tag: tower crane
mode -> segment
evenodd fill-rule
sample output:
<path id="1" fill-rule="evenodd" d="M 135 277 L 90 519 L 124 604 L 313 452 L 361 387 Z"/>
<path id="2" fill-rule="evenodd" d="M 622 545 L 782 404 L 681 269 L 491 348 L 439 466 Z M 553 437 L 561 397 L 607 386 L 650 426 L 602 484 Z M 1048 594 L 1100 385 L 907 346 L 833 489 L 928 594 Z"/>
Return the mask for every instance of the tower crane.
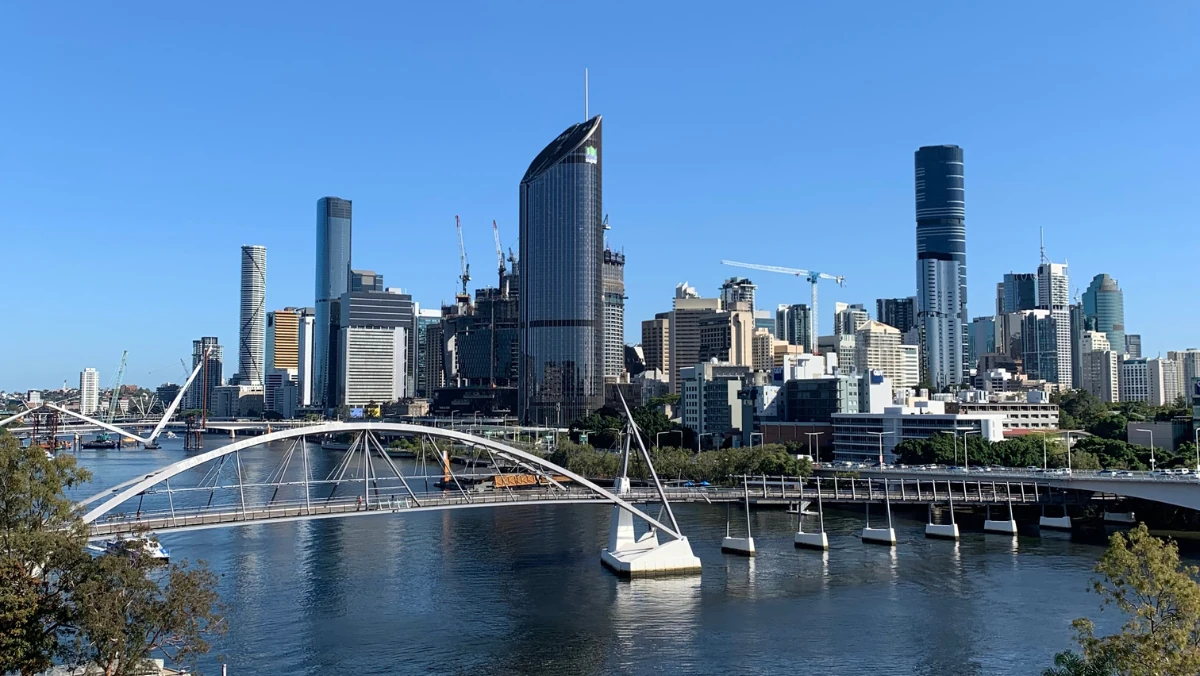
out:
<path id="1" fill-rule="evenodd" d="M 471 278 L 469 272 L 469 265 L 465 249 L 460 219 L 457 214 L 455 217 L 460 250 L 460 263 L 461 273 L 460 278 L 462 285 L 461 297 L 469 301 L 468 284 Z"/>
<path id="2" fill-rule="evenodd" d="M 844 288 L 845 282 L 845 277 L 801 269 L 797 269 L 785 267 L 745 263 L 726 260 L 722 260 L 721 264 L 738 267 L 786 274 L 805 278 L 811 285 L 811 304 L 809 320 L 809 343 L 806 347 L 815 355 L 817 351 L 817 319 L 818 281 L 823 280 L 833 281 Z"/>
<path id="3" fill-rule="evenodd" d="M 110 425 L 112 424 L 119 404 L 118 402 L 127 360 L 127 351 L 123 351 L 122 359 L 120 365 L 111 393 L 109 407 L 105 421 Z"/>
<path id="4" fill-rule="evenodd" d="M 493 219 L 493 230 L 499 269 L 499 274 L 502 279 L 505 274 L 506 269 L 503 251 L 499 234 L 497 222 Z"/>

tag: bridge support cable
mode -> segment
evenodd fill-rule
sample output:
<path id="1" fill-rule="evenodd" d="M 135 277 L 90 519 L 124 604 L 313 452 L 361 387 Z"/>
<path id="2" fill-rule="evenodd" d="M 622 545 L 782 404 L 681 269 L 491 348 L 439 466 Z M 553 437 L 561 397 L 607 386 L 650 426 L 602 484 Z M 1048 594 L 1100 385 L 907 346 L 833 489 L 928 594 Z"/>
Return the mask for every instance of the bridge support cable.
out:
<path id="1" fill-rule="evenodd" d="M 280 487 L 284 482 L 287 470 L 297 445 L 297 440 L 293 442 L 286 452 L 280 466 L 268 477 L 267 484 L 275 484 L 274 489 L 270 498 L 267 502 L 268 506 L 274 503 Z"/>
<path id="2" fill-rule="evenodd" d="M 246 516 L 246 512 L 244 488 L 244 482 L 241 463 L 240 462 L 240 449 L 235 452 L 235 458 L 237 471 L 239 495 L 243 520 Z"/>
<path id="3" fill-rule="evenodd" d="M 489 460 L 496 471 L 496 476 L 499 476 L 501 468 L 494 455 L 491 449 L 485 447 L 484 449 L 488 454 Z M 505 492 L 511 497 L 515 499 L 516 495 L 509 483 L 505 482 Z"/>
<path id="4" fill-rule="evenodd" d="M 392 470 L 401 482 L 409 496 L 419 508 L 422 504 L 411 489 L 402 472 L 387 453 L 380 441 L 376 440 L 376 444 L 379 452 L 386 463 Z"/>
<path id="5" fill-rule="evenodd" d="M 617 389 L 624 410 L 627 418 L 627 426 L 630 432 L 635 437 L 642 455 L 646 462 L 658 493 L 665 507 L 673 529 L 677 533 L 681 532 L 674 514 L 648 452 L 642 440 L 637 425 L 627 404 L 619 389 Z"/>
<path id="6" fill-rule="evenodd" d="M 431 436 L 427 435 L 430 443 L 434 448 L 438 458 L 442 460 L 443 469 L 453 482 L 467 502 L 471 502 L 471 498 L 463 488 L 458 478 L 454 473 L 449 455 L 438 447 L 436 442 Z"/>

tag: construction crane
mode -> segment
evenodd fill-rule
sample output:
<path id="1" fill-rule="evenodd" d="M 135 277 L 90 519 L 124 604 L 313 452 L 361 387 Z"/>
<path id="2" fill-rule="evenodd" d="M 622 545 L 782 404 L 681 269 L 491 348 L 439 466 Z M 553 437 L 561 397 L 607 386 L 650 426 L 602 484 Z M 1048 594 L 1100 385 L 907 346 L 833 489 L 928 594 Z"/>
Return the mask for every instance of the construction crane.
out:
<path id="1" fill-rule="evenodd" d="M 493 231 L 498 261 L 499 274 L 501 278 L 506 274 L 506 269 L 502 245 L 498 230 L 497 222 L 493 219 Z"/>
<path id="2" fill-rule="evenodd" d="M 817 351 L 817 320 L 818 314 L 817 307 L 818 293 L 817 289 L 819 280 L 827 280 L 836 282 L 840 287 L 845 285 L 846 278 L 813 271 L 776 266 L 753 264 L 726 260 L 722 260 L 721 264 L 738 267 L 787 274 L 804 278 L 811 283 L 811 306 L 809 316 L 809 343 L 806 347 L 815 355 Z"/>
<path id="3" fill-rule="evenodd" d="M 123 352 L 119 369 L 117 373 L 110 397 L 109 407 L 105 422 L 112 425 L 118 406 L 120 391 L 123 381 L 123 376 L 125 371 L 127 358 L 127 350 Z"/>
<path id="4" fill-rule="evenodd" d="M 467 258 L 460 219 L 457 214 L 455 217 L 460 250 L 460 263 L 461 273 L 460 278 L 462 285 L 462 290 L 460 297 L 469 303 L 468 284 L 471 278 L 469 272 L 469 264 Z"/>

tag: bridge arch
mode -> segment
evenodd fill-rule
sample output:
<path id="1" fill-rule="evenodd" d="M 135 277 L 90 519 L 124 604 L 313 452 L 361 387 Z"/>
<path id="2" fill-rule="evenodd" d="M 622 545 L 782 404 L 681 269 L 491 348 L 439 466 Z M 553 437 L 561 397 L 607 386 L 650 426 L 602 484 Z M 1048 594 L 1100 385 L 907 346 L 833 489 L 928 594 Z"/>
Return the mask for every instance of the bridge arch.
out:
<path id="1" fill-rule="evenodd" d="M 598 502 L 610 504 L 645 521 L 659 532 L 674 540 L 685 540 L 682 534 L 648 515 L 613 493 L 578 474 L 538 456 L 497 441 L 449 429 L 401 423 L 367 422 L 332 422 L 285 430 L 246 439 L 193 456 L 117 485 L 77 503 L 81 507 L 100 503 L 84 514 L 83 521 L 91 527 L 125 502 L 143 495 L 162 484 L 167 484 L 171 478 L 206 463 L 225 458 L 242 450 L 273 442 L 309 436 L 361 432 L 405 434 L 459 442 L 483 448 L 515 464 L 532 468 L 547 474 L 566 476 L 596 497 Z M 236 523 L 247 524 L 255 521 L 244 520 Z M 556 488 L 563 488 L 551 479 Z"/>

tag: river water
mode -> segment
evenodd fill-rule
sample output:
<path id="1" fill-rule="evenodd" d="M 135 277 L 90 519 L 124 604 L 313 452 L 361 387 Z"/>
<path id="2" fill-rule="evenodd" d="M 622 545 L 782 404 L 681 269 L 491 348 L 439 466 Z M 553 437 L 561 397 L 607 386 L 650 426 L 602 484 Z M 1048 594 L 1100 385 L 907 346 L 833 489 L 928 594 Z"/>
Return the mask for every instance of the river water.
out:
<path id="1" fill-rule="evenodd" d="M 1111 629 L 1119 618 L 1099 614 L 1099 598 L 1087 590 L 1091 569 L 1103 548 L 1061 536 L 1009 538 L 966 531 L 960 543 L 926 540 L 922 520 L 896 519 L 897 548 L 863 545 L 856 535 L 863 525 L 861 513 L 827 510 L 825 522 L 832 550 L 824 554 L 793 548 L 794 516 L 781 511 L 756 511 L 751 518 L 759 556 L 751 559 L 720 553 L 726 522 L 725 506 L 677 505 L 677 518 L 704 566 L 702 577 L 623 581 L 606 572 L 597 559 L 607 537 L 611 508 L 589 505 L 475 509 L 256 525 L 163 535 L 174 559 L 204 559 L 218 575 L 230 630 L 200 664 L 203 671 L 216 674 L 225 662 L 231 674 L 720 674 L 1035 674 L 1050 664 L 1054 653 L 1072 647 L 1070 621 L 1085 614 L 1100 620 L 1100 629 Z M 177 440 L 156 451 L 80 451 L 79 461 L 97 475 L 89 493 L 186 457 Z M 277 448 L 243 453 L 247 474 L 267 474 L 279 459 Z M 337 453 L 323 452 L 312 473 L 316 475 L 336 462 Z M 735 535 L 744 530 L 744 513 L 733 509 Z"/>

